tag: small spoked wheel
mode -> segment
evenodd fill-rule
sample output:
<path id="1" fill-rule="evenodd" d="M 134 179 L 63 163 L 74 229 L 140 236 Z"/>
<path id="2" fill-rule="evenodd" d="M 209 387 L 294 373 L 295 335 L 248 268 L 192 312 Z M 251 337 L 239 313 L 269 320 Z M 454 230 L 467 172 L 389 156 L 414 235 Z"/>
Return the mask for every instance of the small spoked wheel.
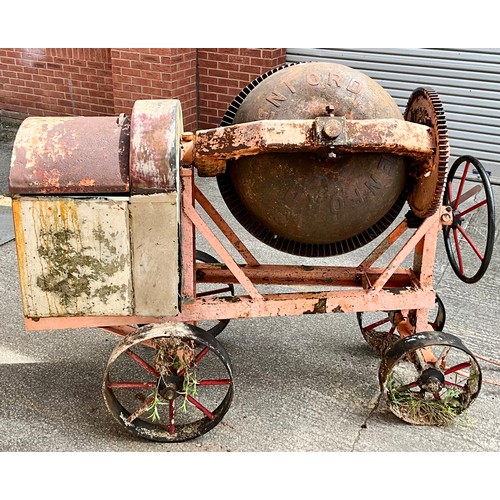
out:
<path id="1" fill-rule="evenodd" d="M 163 323 L 144 326 L 121 340 L 112 352 L 105 371 L 102 390 L 106 405 L 113 417 L 130 432 L 145 439 L 162 442 L 181 442 L 203 435 L 218 424 L 230 407 L 233 395 L 232 369 L 229 357 L 222 345 L 210 334 L 194 326 L 178 323 Z"/>
<path id="2" fill-rule="evenodd" d="M 467 283 L 475 283 L 483 277 L 489 265 L 493 250 L 495 235 L 495 206 L 492 188 L 488 175 L 479 160 L 471 156 L 462 156 L 455 161 L 449 172 L 444 197 L 443 204 L 451 206 L 453 213 L 453 222 L 451 226 L 443 226 L 444 241 L 447 254 L 451 265 L 456 275 L 463 281 Z"/>
<path id="3" fill-rule="evenodd" d="M 410 424 L 440 426 L 452 423 L 457 416 L 463 413 L 478 396 L 481 386 L 481 370 L 474 356 L 457 337 L 444 332 L 423 332 L 399 340 L 387 352 L 381 363 L 379 371 L 379 380 L 381 389 L 384 393 L 390 409 L 397 417 Z"/>
<path id="4" fill-rule="evenodd" d="M 357 315 L 358 324 L 364 339 L 373 350 L 378 354 L 382 356 L 400 337 L 396 326 L 402 318 L 399 311 L 376 311 L 372 312 L 358 312 Z M 429 319 L 429 325 L 432 330 L 439 331 L 443 330 L 446 320 L 446 314 L 443 302 L 436 293 L 434 308 L 428 311 Z"/>
<path id="5" fill-rule="evenodd" d="M 219 285 L 207 284 L 203 285 L 198 283 L 196 293 L 197 297 L 208 297 L 229 295 L 234 296 L 234 286 L 231 284 L 223 284 Z M 212 321 L 202 321 L 197 323 L 201 328 L 215 337 L 221 333 L 227 326 L 229 322 L 229 319 L 217 319 Z M 196 250 L 196 260 L 199 262 L 213 264 L 220 264 L 219 261 L 209 254 L 200 250 Z"/>

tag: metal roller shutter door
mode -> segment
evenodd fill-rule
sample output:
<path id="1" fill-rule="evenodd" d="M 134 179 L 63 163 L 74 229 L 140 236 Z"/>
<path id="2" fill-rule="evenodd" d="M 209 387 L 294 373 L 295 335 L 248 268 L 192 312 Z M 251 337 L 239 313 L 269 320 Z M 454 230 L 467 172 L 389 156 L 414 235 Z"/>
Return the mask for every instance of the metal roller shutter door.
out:
<path id="1" fill-rule="evenodd" d="M 331 61 L 346 65 L 364 72 L 384 87 L 395 100 L 403 113 L 408 99 L 415 87 L 424 86 L 434 88 L 441 98 L 445 110 L 449 134 L 451 150 L 450 165 L 458 157 L 464 154 L 469 154 L 478 158 L 490 174 L 492 182 L 500 185 L 500 49 L 366 49 L 292 48 L 287 50 L 287 62 L 314 61 Z"/>

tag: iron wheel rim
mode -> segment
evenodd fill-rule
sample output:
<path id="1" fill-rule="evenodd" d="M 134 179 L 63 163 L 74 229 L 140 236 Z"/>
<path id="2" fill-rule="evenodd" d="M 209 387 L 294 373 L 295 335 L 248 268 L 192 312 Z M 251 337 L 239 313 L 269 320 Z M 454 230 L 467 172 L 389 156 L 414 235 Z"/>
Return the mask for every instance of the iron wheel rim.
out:
<path id="1" fill-rule="evenodd" d="M 103 378 L 102 391 L 106 406 L 112 415 L 128 432 L 145 439 L 158 442 L 181 442 L 197 438 L 214 428 L 222 419 L 228 410 L 233 399 L 233 388 L 232 365 L 228 354 L 222 345 L 211 335 L 199 328 L 181 323 L 165 323 L 157 325 L 146 325 L 121 340 L 111 353 Z M 218 406 L 212 410 L 207 408 L 193 397 L 194 402 L 189 404 L 199 403 L 199 418 L 193 422 L 177 423 L 180 407 L 174 403 L 180 395 L 176 395 L 172 403 L 166 399 L 167 422 L 156 422 L 144 413 L 150 410 L 146 405 L 148 398 L 143 405 L 138 404 L 133 408 L 128 408 L 122 404 L 124 400 L 124 391 L 130 390 L 137 391 L 142 390 L 151 391 L 158 380 L 159 373 L 153 374 L 154 367 L 146 359 L 137 360 L 132 357 L 131 348 L 140 345 L 151 348 L 151 342 L 157 339 L 174 337 L 197 344 L 196 365 L 208 354 L 213 354 L 216 360 L 220 362 L 226 377 L 218 380 L 202 379 L 198 381 L 200 386 L 223 386 L 227 389 Z M 115 380 L 116 376 L 112 371 L 116 362 L 123 354 L 128 354 L 132 363 L 146 363 L 149 367 L 141 366 L 145 372 L 149 372 L 148 378 L 153 379 L 140 388 L 141 381 L 125 381 Z M 127 402 L 131 396 L 129 392 Z"/>
<path id="2" fill-rule="evenodd" d="M 488 175 L 480 161 L 471 155 L 465 155 L 458 158 L 451 167 L 448 177 L 444 198 L 444 205 L 452 205 L 453 215 L 453 225 L 443 227 L 444 244 L 451 267 L 459 279 L 466 283 L 471 284 L 478 282 L 485 274 L 489 266 L 493 252 L 495 236 L 495 205 L 493 192 Z M 484 199 L 470 207 L 460 212 L 458 209 L 462 203 L 461 198 L 465 198 L 465 194 L 460 188 L 460 183 L 465 184 L 469 169 L 472 163 L 480 178 L 480 182 L 476 186 L 481 185 L 484 192 Z M 487 230 L 486 242 L 479 249 L 462 226 L 463 221 L 468 220 L 467 230 L 470 226 L 477 209 L 486 204 Z M 465 270 L 462 253 L 464 249 L 473 251 L 481 262 L 477 270 L 470 273 Z M 453 184 L 457 171 L 465 162 L 465 166 L 458 184 L 458 190 L 454 193 Z M 472 215 L 464 220 L 463 215 Z M 460 246 L 460 242 L 466 244 Z"/>

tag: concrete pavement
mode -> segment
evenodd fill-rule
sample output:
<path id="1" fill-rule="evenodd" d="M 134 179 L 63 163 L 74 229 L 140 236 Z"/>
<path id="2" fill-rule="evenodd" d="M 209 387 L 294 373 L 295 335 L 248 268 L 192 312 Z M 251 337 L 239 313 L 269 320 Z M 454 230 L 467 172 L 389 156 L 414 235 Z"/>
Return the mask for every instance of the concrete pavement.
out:
<path id="1" fill-rule="evenodd" d="M 28 333 L 24 330 L 14 240 L 0 245 L 0 287 L 3 299 L 0 303 L 0 451 L 328 451 L 332 452 L 389 451 L 500 451 L 500 387 L 485 382 L 477 401 L 471 406 L 466 419 L 460 419 L 450 427 L 417 427 L 401 422 L 377 402 L 379 393 L 377 377 L 379 359 L 364 342 L 353 314 L 233 320 L 219 338 L 229 352 L 234 365 L 235 395 L 232 406 L 220 425 L 197 440 L 179 444 L 157 444 L 134 438 L 118 425 L 107 411 L 101 395 L 102 374 L 117 339 L 99 330 L 71 330 Z M 449 265 L 440 239 L 435 267 L 435 287 L 446 306 L 447 320 L 445 331 L 459 336 L 470 349 L 483 356 L 500 361 L 500 261 L 498 235 L 496 250 L 487 275 L 477 285 L 466 285 L 456 278 Z M 304 263 L 294 257 L 275 252 L 246 234 L 227 211 L 213 179 L 201 179 L 199 185 L 262 262 Z M 320 261 L 332 265 L 356 265 L 368 251 L 366 247 L 343 256 Z M 480 360 L 484 379 L 500 383 L 500 367 Z M 1 189 L 6 189 L 7 155 L 0 156 Z M 496 199 L 500 201 L 500 188 L 495 186 Z M 208 250 L 201 240 L 197 248 Z"/>

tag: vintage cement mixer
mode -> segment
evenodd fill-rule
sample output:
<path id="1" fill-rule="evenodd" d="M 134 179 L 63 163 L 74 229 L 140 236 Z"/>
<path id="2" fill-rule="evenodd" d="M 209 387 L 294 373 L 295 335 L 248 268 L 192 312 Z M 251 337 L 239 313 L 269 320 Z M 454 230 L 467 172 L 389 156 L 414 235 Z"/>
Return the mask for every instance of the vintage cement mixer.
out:
<path id="1" fill-rule="evenodd" d="M 112 352 L 104 374 L 102 390 L 108 410 L 124 428 L 141 437 L 157 441 L 176 442 L 198 437 L 217 425 L 229 409 L 233 395 L 232 363 L 217 336 L 233 318 L 356 312 L 363 337 L 380 355 L 379 383 L 390 409 L 403 420 L 414 424 L 442 425 L 464 412 L 477 397 L 481 387 L 481 370 L 475 357 L 456 336 L 443 331 L 445 311 L 432 286 L 437 237 L 442 231 L 455 271 L 464 281 L 475 282 L 484 274 L 491 257 L 494 235 L 494 202 L 488 179 L 476 158 L 459 158 L 447 178 L 449 151 L 446 122 L 439 96 L 431 89 L 419 88 L 410 95 L 404 116 L 381 86 L 357 70 L 333 63 L 304 63 L 279 67 L 252 81 L 233 101 L 218 128 L 183 134 L 180 102 L 176 100 L 137 100 L 130 117 L 102 117 L 28 118 L 22 124 L 15 142 L 10 178 L 25 323 L 28 330 L 98 327 L 123 337 Z M 274 249 L 301 257 L 332 257 L 358 249 L 382 237 L 356 266 L 279 265 L 259 262 L 195 184 L 195 168 L 199 176 L 216 176 L 222 197 L 236 219 L 251 235 Z M 483 247 L 470 236 L 469 217 L 486 211 L 488 234 Z M 217 258 L 196 249 L 196 230 L 208 242 Z M 264 293 L 259 285 L 289 286 L 289 293 Z M 293 291 L 293 286 L 314 287 L 314 291 Z M 406 202 L 410 209 L 396 221 Z M 472 249 L 473 258 L 466 257 L 465 245 Z"/>

